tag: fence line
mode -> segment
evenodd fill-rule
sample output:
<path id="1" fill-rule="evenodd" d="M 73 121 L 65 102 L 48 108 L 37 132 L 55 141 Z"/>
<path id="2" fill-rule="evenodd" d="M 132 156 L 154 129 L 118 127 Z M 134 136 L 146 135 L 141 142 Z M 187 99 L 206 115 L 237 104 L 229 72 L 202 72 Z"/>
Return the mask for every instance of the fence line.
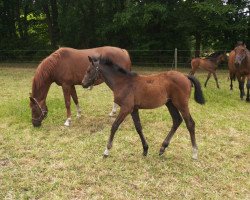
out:
<path id="1" fill-rule="evenodd" d="M 128 50 L 132 61 L 133 65 L 142 66 L 152 66 L 150 67 L 158 66 L 175 69 L 178 67 L 186 67 L 190 68 L 190 61 L 194 56 L 195 50 L 190 50 L 180 49 L 174 48 L 176 49 L 150 50 L 142 50 L 132 49 Z M 2 50 L 0 48 L 0 62 L 13 62 L 34 63 L 39 62 L 47 56 L 51 54 L 55 50 L 47 49 L 40 49 L 42 50 L 34 49 L 28 50 L 24 49 Z M 200 53 L 201 57 L 206 56 L 216 51 L 224 51 L 229 52 L 232 50 L 213 50 L 215 51 L 207 50 L 201 50 Z"/>

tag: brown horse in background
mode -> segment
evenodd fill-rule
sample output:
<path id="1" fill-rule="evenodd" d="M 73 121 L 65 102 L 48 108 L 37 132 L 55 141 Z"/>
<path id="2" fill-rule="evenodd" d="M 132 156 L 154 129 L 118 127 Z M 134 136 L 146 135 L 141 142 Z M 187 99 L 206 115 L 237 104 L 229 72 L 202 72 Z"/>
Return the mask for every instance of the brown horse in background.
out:
<path id="1" fill-rule="evenodd" d="M 48 110 L 46 104 L 46 99 L 48 91 L 52 83 L 55 82 L 57 85 L 62 86 L 67 112 L 67 119 L 65 123 L 66 126 L 69 126 L 71 121 L 71 112 L 70 108 L 71 96 L 77 108 L 77 116 L 80 116 L 80 109 L 76 92 L 75 85 L 80 85 L 82 81 L 82 78 L 85 74 L 89 65 L 89 61 L 88 56 L 95 56 L 104 55 L 113 61 L 119 64 L 128 70 L 131 70 L 131 62 L 130 57 L 128 53 L 125 49 L 121 49 L 116 47 L 111 47 L 107 46 L 97 48 L 81 50 L 70 48 L 61 48 L 57 50 L 41 62 L 38 67 L 33 78 L 32 91 L 30 98 L 30 105 L 32 113 L 32 124 L 35 126 L 40 126 L 42 121 L 47 115 Z M 92 83 L 95 85 L 102 83 L 103 81 L 102 77 L 96 77 L 96 81 Z"/>
<path id="2" fill-rule="evenodd" d="M 100 75 L 102 76 L 105 82 L 114 93 L 114 100 L 120 107 L 120 112 L 113 124 L 111 129 L 111 133 L 109 139 L 104 155 L 105 157 L 109 155 L 109 150 L 111 149 L 115 133 L 120 125 L 128 114 L 131 114 L 136 130 L 140 137 L 143 148 L 143 155 L 146 156 L 148 152 L 148 145 L 142 131 L 138 109 L 151 109 L 166 105 L 169 111 L 173 121 L 173 124 L 171 130 L 162 144 L 159 154 L 163 154 L 170 141 L 177 129 L 184 119 L 191 138 L 193 153 L 193 158 L 197 160 L 198 152 L 195 136 L 195 123 L 190 114 L 188 104 L 191 91 L 191 81 L 194 85 L 195 90 L 194 97 L 197 103 L 203 104 L 205 103 L 199 82 L 195 77 L 190 75 L 186 76 L 179 72 L 175 71 L 170 71 L 157 74 L 156 75 L 142 76 L 124 69 L 110 60 L 106 58 L 100 58 L 94 59 L 89 57 L 91 64 L 88 69 L 82 82 L 84 88 L 88 87 L 93 84 L 94 80 Z"/>
<path id="3" fill-rule="evenodd" d="M 232 60 L 230 63 L 231 64 L 233 60 L 235 65 L 229 65 L 230 69 L 229 68 L 230 73 L 235 74 L 239 83 L 240 94 L 240 98 L 243 99 L 244 94 L 245 96 L 244 90 L 244 86 L 245 78 L 247 78 L 247 85 L 246 83 L 247 90 L 247 94 L 246 101 L 250 101 L 250 96 L 249 92 L 250 88 L 250 53 L 248 49 L 247 50 L 246 45 L 242 44 L 243 45 L 238 45 L 233 51 L 231 55 L 232 55 Z"/>
<path id="4" fill-rule="evenodd" d="M 205 58 L 196 58 L 192 59 L 191 64 L 192 68 L 190 72 L 191 75 L 194 75 L 198 68 L 204 69 L 205 70 L 209 72 L 207 76 L 207 77 L 206 81 L 204 85 L 206 88 L 207 83 L 211 76 L 212 73 L 216 82 L 217 88 L 219 88 L 218 79 L 216 73 L 216 69 L 217 71 L 218 66 L 222 61 L 226 61 L 227 57 L 225 53 L 226 52 L 216 52 Z"/>

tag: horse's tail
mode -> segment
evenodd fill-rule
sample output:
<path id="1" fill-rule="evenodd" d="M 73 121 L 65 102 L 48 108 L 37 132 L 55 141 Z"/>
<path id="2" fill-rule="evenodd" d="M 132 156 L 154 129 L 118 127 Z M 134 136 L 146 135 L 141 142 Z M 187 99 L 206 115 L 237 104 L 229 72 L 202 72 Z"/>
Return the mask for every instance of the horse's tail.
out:
<path id="1" fill-rule="evenodd" d="M 194 98 L 197 103 L 201 104 L 205 104 L 205 100 L 203 94 L 199 80 L 192 75 L 187 75 L 188 79 L 192 82 L 195 88 L 194 94 Z"/>

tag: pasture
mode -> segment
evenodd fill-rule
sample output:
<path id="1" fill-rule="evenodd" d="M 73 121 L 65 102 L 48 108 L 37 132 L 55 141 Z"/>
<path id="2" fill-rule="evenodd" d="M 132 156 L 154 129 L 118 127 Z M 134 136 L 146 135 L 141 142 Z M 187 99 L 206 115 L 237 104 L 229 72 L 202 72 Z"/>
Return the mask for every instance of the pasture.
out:
<path id="1" fill-rule="evenodd" d="M 191 144 L 189 135 L 184 122 L 178 129 L 165 153 L 161 156 L 158 155 L 161 144 L 171 127 L 172 121 L 166 107 L 150 110 L 140 110 L 140 114 L 143 130 L 149 145 L 149 155 L 143 158 L 141 142 L 129 115 L 121 125 L 116 134 L 113 147 L 108 158 L 104 159 L 102 155 L 105 149 L 113 119 L 107 116 L 111 109 L 113 100 L 112 93 L 105 84 L 94 87 L 91 91 L 85 90 L 80 86 L 76 86 L 82 111 L 82 116 L 79 120 L 73 117 L 71 127 L 62 126 L 67 116 L 61 87 L 53 84 L 47 96 L 48 116 L 40 128 L 33 128 L 31 121 L 31 113 L 29 107 L 29 94 L 36 64 L 1 64 L 0 69 L 0 195 L 0 199 L 160 199 L 249 199 L 250 174 L 250 104 L 240 100 L 239 95 L 238 84 L 234 82 L 234 91 L 230 93 L 229 88 L 228 71 L 218 70 L 218 78 L 221 89 L 217 89 L 213 77 L 208 83 L 207 88 L 202 87 L 206 102 L 204 106 L 197 104 L 191 96 L 190 103 L 190 110 L 196 125 L 196 138 L 199 150 L 199 159 L 196 161 L 191 158 Z M 163 68 L 138 68 L 132 70 L 142 74 L 152 73 L 163 71 Z M 203 87 L 207 73 L 199 71 L 196 75 Z M 72 101 L 72 113 L 76 114 L 75 106 Z M 187 70 L 180 70 L 187 74 Z"/>

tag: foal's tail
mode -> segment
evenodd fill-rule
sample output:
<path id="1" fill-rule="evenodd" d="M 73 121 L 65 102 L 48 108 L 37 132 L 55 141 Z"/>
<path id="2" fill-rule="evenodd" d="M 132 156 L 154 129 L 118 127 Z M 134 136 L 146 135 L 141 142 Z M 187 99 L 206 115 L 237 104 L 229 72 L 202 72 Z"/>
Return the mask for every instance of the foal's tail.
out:
<path id="1" fill-rule="evenodd" d="M 197 103 L 201 104 L 205 104 L 205 100 L 203 94 L 199 80 L 192 75 L 187 75 L 188 79 L 192 82 L 195 88 L 194 94 L 194 98 Z"/>

